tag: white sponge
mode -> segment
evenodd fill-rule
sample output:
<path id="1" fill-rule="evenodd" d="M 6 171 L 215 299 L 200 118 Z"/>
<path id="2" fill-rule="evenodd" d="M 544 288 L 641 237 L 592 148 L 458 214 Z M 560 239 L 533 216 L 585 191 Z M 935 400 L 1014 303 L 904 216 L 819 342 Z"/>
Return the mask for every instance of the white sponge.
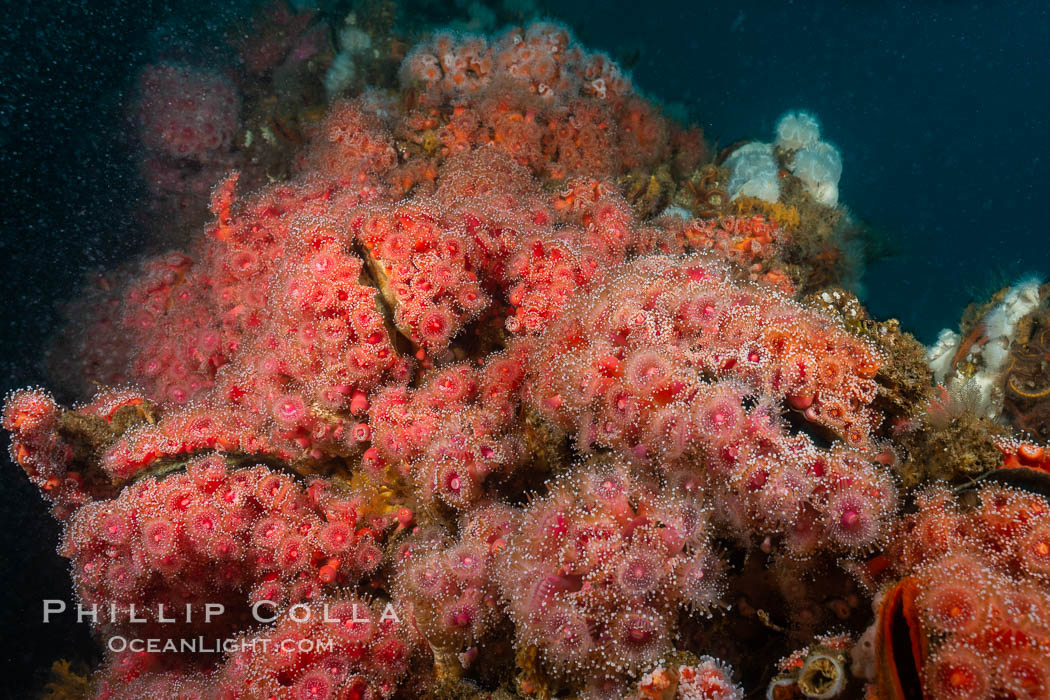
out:
<path id="1" fill-rule="evenodd" d="M 776 126 L 776 146 L 791 151 L 802 149 L 818 142 L 820 138 L 820 124 L 814 116 L 806 112 L 786 112 L 779 120 Z"/>
<path id="2" fill-rule="evenodd" d="M 777 177 L 778 168 L 771 144 L 753 142 L 744 145 L 734 151 L 725 161 L 725 167 L 732 171 L 728 187 L 731 200 L 741 196 L 753 197 L 769 202 L 777 202 L 780 192 Z"/>
<path id="3" fill-rule="evenodd" d="M 828 206 L 836 206 L 838 198 L 838 185 L 842 172 L 841 156 L 835 147 L 825 142 L 817 142 L 801 149 L 794 155 L 791 165 L 791 170 L 803 183 L 812 196 L 819 202 Z"/>
<path id="4" fill-rule="evenodd" d="M 941 331 L 936 343 L 927 352 L 927 359 L 937 382 L 944 383 L 952 393 L 961 394 L 964 390 L 976 392 L 977 408 L 983 417 L 994 419 L 1001 414 L 1003 403 L 1003 372 L 1007 365 L 1020 321 L 1040 306 L 1040 279 L 1025 279 L 1011 288 L 1001 302 L 987 312 L 981 320 L 980 332 L 984 339 L 982 343 L 971 344 L 964 359 L 978 368 L 972 376 L 956 373 L 952 363 L 961 348 L 962 340 L 960 335 L 947 329 Z"/>
<path id="5" fill-rule="evenodd" d="M 929 365 L 934 374 L 936 382 L 943 383 L 953 369 L 952 362 L 956 353 L 961 345 L 962 339 L 961 335 L 949 329 L 942 329 L 934 345 L 927 349 L 926 357 Z"/>
<path id="6" fill-rule="evenodd" d="M 354 55 L 344 51 L 337 54 L 325 74 L 324 83 L 329 102 L 340 94 L 354 81 L 358 73 Z"/>

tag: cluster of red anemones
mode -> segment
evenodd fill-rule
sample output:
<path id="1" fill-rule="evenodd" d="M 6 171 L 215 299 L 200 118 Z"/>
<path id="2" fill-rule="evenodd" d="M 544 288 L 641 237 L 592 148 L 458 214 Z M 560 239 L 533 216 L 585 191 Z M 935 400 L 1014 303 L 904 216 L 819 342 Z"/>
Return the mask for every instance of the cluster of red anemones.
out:
<path id="1" fill-rule="evenodd" d="M 146 478 L 124 489 L 116 499 L 95 501 L 78 509 L 68 524 L 60 552 L 73 562 L 73 575 L 81 604 L 104 611 L 98 621 L 106 632 L 156 637 L 165 631 L 165 617 L 177 620 L 179 633 L 220 635 L 241 629 L 249 607 L 263 600 L 268 612 L 281 606 L 315 600 L 326 590 L 353 584 L 378 568 L 384 556 L 380 547 L 385 529 L 394 523 L 394 516 L 376 512 L 371 500 L 360 493 L 336 491 L 328 482 L 317 480 L 305 488 L 292 478 L 262 466 L 229 471 L 222 458 L 214 455 L 190 462 L 185 471 L 162 479 Z M 212 624 L 206 615 L 206 604 L 223 604 L 227 612 Z"/>
<path id="2" fill-rule="evenodd" d="M 461 519 L 458 538 L 453 539 L 441 531 L 422 530 L 397 547 L 395 590 L 411 619 L 434 648 L 447 655 L 466 654 L 467 667 L 478 652 L 475 645 L 483 640 L 505 616 L 494 574 L 497 556 L 507 544 L 507 539 L 517 528 L 520 512 L 504 503 L 477 507 Z"/>
<path id="3" fill-rule="evenodd" d="M 892 553 L 893 569 L 904 576 L 894 587 L 912 590 L 914 613 L 904 606 L 904 618 L 924 642 L 915 646 L 917 658 L 912 661 L 919 669 L 924 692 L 935 698 L 1009 697 L 1020 700 L 1046 697 L 1050 690 L 1050 602 L 1046 591 L 1050 578 L 1050 505 L 1043 495 L 988 483 L 976 488 L 977 505 L 961 508 L 958 497 L 943 486 L 930 487 L 917 496 L 918 511 L 905 517 Z"/>
<path id="4" fill-rule="evenodd" d="M 744 696 L 744 689 L 733 681 L 733 670 L 720 660 L 704 655 L 694 664 L 687 664 L 669 668 L 661 665 L 644 676 L 639 682 L 637 692 L 630 695 L 630 700 L 743 700 Z"/>
<path id="5" fill-rule="evenodd" d="M 385 111 L 384 105 L 373 103 L 364 97 L 352 101 L 344 100 L 333 104 L 317 134 L 298 160 L 299 169 L 304 175 L 321 176 L 328 182 L 343 188 L 356 189 L 369 182 L 369 175 L 379 175 L 392 170 L 398 163 L 398 156 L 391 138 L 379 113 Z"/>
<path id="6" fill-rule="evenodd" d="M 289 232 L 281 247 L 283 258 L 268 277 L 265 295 L 230 309 L 232 357 L 216 370 L 209 389 L 166 416 L 157 426 L 144 426 L 123 437 L 104 457 L 104 467 L 116 476 L 127 477 L 159 458 L 206 449 L 236 450 L 251 453 L 272 453 L 286 459 L 297 456 L 316 459 L 325 455 L 354 453 L 360 447 L 351 430 L 368 408 L 366 394 L 383 381 L 405 376 L 408 365 L 395 351 L 376 300 L 377 290 L 361 283 L 362 262 L 344 249 L 331 224 L 305 214 L 289 223 Z M 248 317 L 240 327 L 235 317 Z"/>
<path id="7" fill-rule="evenodd" d="M 294 185 L 274 186 L 242 202 L 235 201 L 233 177 L 216 190 L 213 205 L 217 219 L 198 249 L 198 262 L 177 253 L 150 260 L 125 285 L 106 291 L 113 303 L 100 304 L 78 345 L 95 348 L 78 366 L 87 373 L 105 368 L 104 380 L 139 383 L 161 405 L 184 405 L 158 426 L 143 427 L 112 448 L 105 465 L 115 476 L 126 477 L 159 457 L 217 448 L 291 455 L 317 456 L 317 445 L 338 453 L 357 448 L 345 424 L 368 407 L 363 393 L 407 366 L 394 352 L 373 288 L 361 285 L 361 260 L 344 250 L 333 218 L 375 196 L 375 187 L 366 181 L 334 191 L 336 182 L 311 180 Z M 123 368 L 92 360 L 98 353 L 109 359 L 124 358 Z"/>
<path id="8" fill-rule="evenodd" d="M 701 500 L 672 484 L 663 485 L 631 471 L 625 463 L 586 468 L 552 484 L 547 496 L 530 504 L 522 513 L 518 530 L 510 535 L 499 559 L 496 575 L 521 647 L 536 646 L 556 674 L 580 674 L 594 689 L 635 676 L 670 651 L 682 607 L 706 614 L 722 595 L 725 565 L 710 543 L 709 515 Z"/>
<path id="9" fill-rule="evenodd" d="M 427 152 L 455 153 L 483 143 L 495 146 L 534 171 L 559 180 L 575 174 L 602 172 L 614 175 L 627 170 L 652 166 L 672 155 L 672 150 L 694 145 L 699 138 L 669 123 L 652 104 L 635 93 L 630 81 L 606 54 L 585 52 L 562 25 L 536 22 L 522 29 L 512 29 L 490 42 L 485 37 L 439 34 L 414 49 L 402 63 L 402 85 L 413 90 L 418 104 L 398 124 L 398 133 Z M 688 167 L 693 160 L 673 158 L 676 163 Z"/>
<path id="10" fill-rule="evenodd" d="M 296 642 L 291 651 L 256 648 L 208 654 L 112 653 L 94 688 L 99 697 L 365 698 L 420 694 L 423 683 L 482 679 L 511 656 L 493 636 L 515 640 L 521 690 L 624 697 L 740 698 L 727 667 L 705 656 L 692 665 L 673 655 L 683 612 L 710 614 L 730 584 L 769 563 L 769 580 L 864 556 L 886 543 L 899 505 L 876 401 L 884 352 L 822 311 L 799 303 L 777 260 L 785 233 L 764 217 L 643 218 L 620 190 L 629 181 L 659 183 L 706 156 L 701 137 L 666 120 L 605 55 L 587 53 L 558 25 L 540 22 L 492 38 L 439 34 L 407 53 L 398 89 L 335 102 L 280 181 L 239 193 L 237 172 L 214 180 L 210 222 L 188 250 L 150 256 L 103 278 L 78 307 L 80 330 L 63 348 L 69 390 L 109 385 L 91 403 L 67 410 L 36 388 L 10 394 L 3 415 L 15 459 L 68 523 L 64 543 L 82 604 L 100 606 L 96 631 Z M 894 572 L 912 578 L 934 651 L 922 677 L 947 698 L 988 687 L 1019 700 L 1044 691 L 1050 545 L 1045 502 L 1007 489 L 983 488 L 978 510 L 966 514 L 933 491 L 922 496 Z M 229 92 L 215 76 L 215 94 L 199 103 L 156 104 L 159 87 L 146 87 L 143 141 L 175 163 L 201 163 L 230 146 L 226 121 L 215 140 L 193 141 Z M 262 71 L 309 54 L 313 41 L 305 15 L 243 53 L 246 70 Z M 1003 442 L 1006 466 L 1042 468 L 1042 448 Z M 359 613 L 313 623 L 297 619 L 329 604 Z M 258 603 L 275 609 L 274 625 L 261 629 L 248 615 Z M 228 608 L 214 625 L 201 615 L 207 602 Z M 186 72 L 187 85 L 169 91 L 200 89 L 204 76 Z M 164 123 L 181 121 L 193 128 L 167 138 Z M 786 605 L 797 632 L 814 624 Z M 298 642 L 332 641 L 323 652 L 299 649 Z M 428 671 L 405 676 L 414 654 Z M 161 617 L 193 618 L 167 629 Z M 132 604 L 146 626 L 132 629 Z M 385 616 L 388 601 L 403 620 Z"/>
<path id="11" fill-rule="evenodd" d="M 78 460 L 74 446 L 62 436 L 62 424 L 94 424 L 96 428 L 111 425 L 124 408 L 137 416 L 131 422 L 139 422 L 146 401 L 141 392 L 131 389 L 101 389 L 91 401 L 71 412 L 61 408 L 45 390 L 29 388 L 12 392 L 6 397 L 1 424 L 11 435 L 10 452 L 12 460 L 23 469 L 31 481 L 52 505 L 52 515 L 64 522 L 80 508 L 93 500 L 111 498 L 116 492 L 115 486 L 106 479 L 100 479 L 97 474 L 82 473 L 83 462 Z M 128 417 L 124 414 L 117 422 L 122 422 Z"/>
<path id="12" fill-rule="evenodd" d="M 777 287 L 786 294 L 792 294 L 794 290 L 790 280 L 785 271 L 769 264 L 786 237 L 783 231 L 773 222 L 759 215 L 749 217 L 727 216 L 715 219 L 694 219 L 687 222 L 681 235 L 691 248 L 698 251 L 711 251 L 747 270 L 752 281 L 761 281 Z"/>
<path id="13" fill-rule="evenodd" d="M 83 299 L 77 301 L 70 313 L 82 323 L 62 345 L 69 355 L 61 357 L 57 369 L 76 389 L 96 381 L 110 386 L 133 382 L 141 386 L 158 401 L 177 403 L 185 402 L 209 386 L 216 367 L 225 362 L 227 347 L 220 326 L 211 315 L 202 313 L 207 306 L 203 295 L 207 290 L 195 282 L 194 259 L 182 253 L 173 252 L 143 260 L 137 265 L 109 278 L 99 278 Z"/>
<path id="14" fill-rule="evenodd" d="M 60 409 L 50 394 L 40 389 L 23 389 L 9 395 L 6 399 L 3 412 L 2 426 L 11 434 L 11 456 L 13 461 L 22 468 L 33 484 L 52 500 L 64 500 L 59 496 L 68 491 L 78 492 L 77 484 L 71 483 L 68 468 L 73 456 L 71 447 L 59 437 L 56 430 Z"/>
<path id="15" fill-rule="evenodd" d="M 364 456 L 365 465 L 373 469 L 389 464 L 409 478 L 415 489 L 416 497 L 425 502 L 437 499 L 457 509 L 467 509 L 476 505 L 485 495 L 485 484 L 490 477 L 505 476 L 522 463 L 526 450 L 517 428 L 520 389 L 525 378 L 523 348 L 514 346 L 509 352 L 491 356 L 483 367 L 475 369 L 464 363 L 453 364 L 436 371 L 415 391 L 402 386 L 389 387 L 375 394 L 370 426 L 360 426 L 373 443 Z"/>
<path id="16" fill-rule="evenodd" d="M 519 85 L 528 93 L 545 99 L 558 100 L 571 96 L 590 95 L 606 100 L 629 96 L 634 92 L 630 80 L 608 56 L 600 53 L 588 54 L 574 41 L 566 26 L 550 22 L 534 22 L 524 28 L 513 28 L 491 41 L 481 36 L 440 33 L 415 47 L 407 56 L 402 66 L 402 81 L 419 85 L 425 90 L 424 98 L 436 101 L 480 92 L 495 82 L 510 81 Z"/>
<path id="17" fill-rule="evenodd" d="M 357 684 L 385 698 L 392 693 L 418 638 L 409 639 L 398 617 L 341 594 L 382 567 L 384 539 L 395 522 L 399 530 L 411 525 L 413 513 L 405 508 L 395 511 L 366 491 L 338 487 L 322 479 L 303 487 L 293 478 L 262 466 L 232 470 L 215 455 L 190 462 L 185 471 L 163 478 L 143 478 L 111 500 L 97 500 L 78 509 L 67 526 L 59 553 L 71 559 L 78 602 L 104 634 L 124 639 L 195 640 L 215 646 L 233 643 L 226 664 L 212 670 L 198 655 L 179 647 L 147 650 L 112 649 L 97 688 L 97 697 L 172 697 L 173 689 L 194 688 L 199 680 L 223 689 L 225 697 L 262 697 L 244 692 L 264 687 L 285 693 L 324 680 L 329 689 Z M 294 641 L 309 640 L 309 651 L 297 644 L 275 649 L 259 640 L 267 636 L 273 641 L 288 635 Z M 261 621 L 280 620 L 275 629 L 259 630 Z M 244 648 L 234 635 L 248 638 Z"/>
<path id="18" fill-rule="evenodd" d="M 553 320 L 578 288 L 588 285 L 635 251 L 678 252 L 685 242 L 680 234 L 642 225 L 611 181 L 594 178 L 574 178 L 554 195 L 542 193 L 529 173 L 500 152 L 487 148 L 449 158 L 436 172 L 437 184 L 434 191 L 394 203 L 380 203 L 353 211 L 348 225 L 362 247 L 370 270 L 394 314 L 394 322 L 404 335 L 430 354 L 441 354 L 464 326 L 493 306 L 493 296 L 513 309 L 505 321 L 510 332 L 535 332 Z"/>
<path id="19" fill-rule="evenodd" d="M 781 533 L 792 550 L 802 555 L 825 546 L 864 549 L 879 541 L 896 507 L 896 490 L 870 439 L 878 417 L 870 407 L 877 388 L 873 378 L 881 360 L 877 351 L 824 317 L 772 292 L 727 281 L 726 272 L 709 259 L 656 257 L 636 260 L 574 303 L 540 336 L 530 357 L 530 375 L 545 377 L 542 384 L 529 387 L 533 408 L 574 433 L 578 449 L 613 448 L 640 464 L 659 464 L 665 471 L 718 495 L 718 506 L 738 534 Z M 780 418 L 785 406 L 799 410 L 801 419 L 835 432 L 845 442 L 821 450 L 806 433 L 791 433 Z"/>
<path id="20" fill-rule="evenodd" d="M 146 66 L 139 75 L 136 100 L 132 108 L 140 142 L 144 148 L 139 171 L 150 195 L 145 214 L 147 220 L 162 230 L 173 230 L 178 220 L 198 221 L 206 212 L 205 207 L 211 187 L 240 161 L 232 146 L 239 131 L 241 99 L 236 87 L 227 76 L 210 70 L 186 65 L 164 63 Z"/>
<path id="21" fill-rule="evenodd" d="M 217 73 L 173 64 L 148 65 L 139 76 L 139 100 L 136 111 L 142 141 L 148 149 L 168 158 L 207 161 L 211 156 L 228 150 L 239 126 L 240 97 L 231 82 Z"/>
<path id="22" fill-rule="evenodd" d="M 1050 448 L 1034 443 L 1016 439 L 1001 439 L 996 443 L 1003 454 L 1002 468 L 1010 469 L 1017 468 L 1027 469 L 1050 474 Z"/>
<path id="23" fill-rule="evenodd" d="M 461 231 L 447 229 L 442 224 L 440 210 L 422 200 L 376 206 L 363 214 L 355 224 L 355 232 L 368 251 L 374 273 L 388 295 L 395 312 L 395 321 L 411 340 L 426 351 L 445 350 L 453 336 L 489 304 L 488 296 L 481 287 L 477 274 L 470 269 L 466 257 L 468 251 Z"/>
<path id="24" fill-rule="evenodd" d="M 553 322 L 579 290 L 603 279 L 608 272 L 624 262 L 631 253 L 654 252 L 681 252 L 681 241 L 669 231 L 648 228 L 637 221 L 628 205 L 608 182 L 591 178 L 578 178 L 570 181 L 551 204 L 565 225 L 546 231 L 539 231 L 522 239 L 506 265 L 511 284 L 507 299 L 515 313 L 507 318 L 506 325 L 511 332 L 535 333 Z"/>

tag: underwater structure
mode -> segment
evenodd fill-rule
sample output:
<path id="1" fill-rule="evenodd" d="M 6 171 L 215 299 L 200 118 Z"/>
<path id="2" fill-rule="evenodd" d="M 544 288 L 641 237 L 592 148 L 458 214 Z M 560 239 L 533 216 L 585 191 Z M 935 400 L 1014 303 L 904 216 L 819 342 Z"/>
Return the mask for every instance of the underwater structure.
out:
<path id="1" fill-rule="evenodd" d="M 165 62 L 144 68 L 132 108 L 149 197 L 142 214 L 165 249 L 94 279 L 69 309 L 69 325 L 49 357 L 56 386 L 83 399 L 66 407 L 40 387 L 12 392 L 2 411 L 13 457 L 65 525 L 58 552 L 69 560 L 78 600 L 106 654 L 89 679 L 59 672 L 49 691 L 101 698 L 682 698 L 1047 698 L 1050 689 L 1050 286 L 1025 281 L 972 310 L 929 351 L 891 320 L 871 319 L 850 288 L 861 274 L 864 227 L 838 201 L 843 159 L 808 112 L 785 113 L 773 137 L 712 152 L 700 130 L 669 119 L 608 56 L 583 48 L 561 24 L 535 22 L 493 34 L 438 32 L 410 45 L 385 15 L 351 16 L 338 28 L 277 4 L 242 35 L 235 72 Z"/>

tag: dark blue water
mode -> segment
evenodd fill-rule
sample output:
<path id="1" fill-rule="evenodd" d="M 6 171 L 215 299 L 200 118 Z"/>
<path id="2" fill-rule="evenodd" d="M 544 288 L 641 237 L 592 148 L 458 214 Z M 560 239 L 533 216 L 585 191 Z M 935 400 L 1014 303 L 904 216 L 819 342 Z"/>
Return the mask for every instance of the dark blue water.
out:
<path id="1" fill-rule="evenodd" d="M 805 108 L 820 117 L 825 137 L 841 149 L 844 166 L 839 199 L 887 238 L 899 254 L 869 267 L 864 279 L 869 309 L 878 317 L 894 316 L 927 343 L 941 327 L 957 325 L 960 312 L 974 294 L 986 294 L 1028 272 L 1050 277 L 1050 239 L 1046 211 L 1050 164 L 1050 10 L 1040 2 L 795 2 L 615 3 L 615 8 L 597 11 L 587 3 L 568 3 L 558 12 L 588 42 L 622 54 L 639 51 L 635 82 L 666 100 L 685 102 L 714 140 L 727 144 L 742 137 L 770 140 L 775 121 L 786 109 Z"/>
<path id="2" fill-rule="evenodd" d="M 774 122 L 785 110 L 803 108 L 821 117 L 825 138 L 839 146 L 845 160 L 840 199 L 879 234 L 896 254 L 871 265 L 864 278 L 867 305 L 877 317 L 895 316 L 927 343 L 942 326 L 954 326 L 968 301 L 1028 272 L 1050 276 L 1050 245 L 1045 210 L 1050 174 L 1050 13 L 1043 2 L 854 2 L 839 8 L 825 2 L 659 2 L 551 3 L 548 14 L 571 25 L 584 43 L 632 64 L 637 86 L 667 103 L 680 103 L 703 125 L 711 140 L 724 145 L 740 138 L 771 139 Z M 6 11 L 0 34 L 0 300 L 3 389 L 45 380 L 34 361 L 56 321 L 56 301 L 71 296 L 85 270 L 126 258 L 144 238 L 131 218 L 136 184 L 123 108 L 125 94 L 139 65 L 158 57 L 190 53 L 222 61 L 221 30 L 242 8 L 190 2 L 19 3 Z M 0 469 L 0 549 L 6 598 L 0 614 L 5 678 L 30 680 L 33 669 L 86 646 L 84 628 L 45 629 L 38 623 L 41 597 L 69 598 L 68 573 L 52 551 L 58 532 L 37 495 L 14 468 Z"/>

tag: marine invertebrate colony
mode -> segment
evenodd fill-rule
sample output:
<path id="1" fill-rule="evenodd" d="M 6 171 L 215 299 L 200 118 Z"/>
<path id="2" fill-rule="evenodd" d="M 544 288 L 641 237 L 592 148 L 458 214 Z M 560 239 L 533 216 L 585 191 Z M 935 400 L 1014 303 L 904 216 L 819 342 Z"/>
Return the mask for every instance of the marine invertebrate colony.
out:
<path id="1" fill-rule="evenodd" d="M 3 408 L 14 460 L 54 506 L 80 604 L 106 611 L 92 626 L 100 637 L 193 638 L 219 645 L 219 655 L 186 648 L 110 649 L 92 684 L 95 697 L 382 698 L 504 690 L 526 696 L 738 698 L 793 648 L 814 649 L 780 663 L 800 688 L 825 687 L 813 678 L 830 663 L 839 675 L 827 686 L 843 692 L 845 650 L 866 625 L 861 598 L 884 587 L 915 592 L 932 655 L 911 664 L 934 694 L 957 698 L 964 682 L 1030 697 L 1045 687 L 1046 503 L 1042 496 L 986 488 L 977 507 L 956 505 L 942 488 L 923 490 L 917 511 L 901 515 L 896 436 L 922 434 L 898 386 L 902 334 L 833 308 L 846 294 L 827 291 L 824 304 L 802 302 L 781 254 L 806 227 L 794 205 L 780 204 L 781 182 L 811 218 L 835 219 L 841 161 L 804 112 L 780 121 L 777 144 L 738 148 L 721 169 L 707 160 L 701 134 L 668 120 L 606 55 L 588 52 L 559 24 L 538 22 L 491 37 L 438 32 L 406 52 L 396 82 L 335 101 L 288 164 L 289 177 L 255 188 L 251 163 L 215 179 L 208 222 L 188 249 L 136 260 L 86 295 L 63 369 L 70 391 L 101 385 L 86 402 L 66 409 L 40 388 L 13 392 Z M 236 93 L 217 75 L 168 65 L 146 71 L 140 119 L 143 142 L 165 159 L 221 161 L 238 127 Z M 287 32 L 273 31 L 242 59 L 252 76 L 322 44 L 301 16 Z M 699 217 L 659 216 L 631 183 L 679 184 L 705 181 Z M 1029 614 L 1029 627 L 990 630 L 991 608 L 965 596 L 994 589 L 994 605 Z M 748 654 L 718 630 L 760 622 L 770 647 Z M 876 648 L 868 677 L 880 693 L 895 681 L 885 648 Z M 395 45 L 354 26 L 340 46 Z M 822 615 L 834 615 L 850 631 L 812 639 Z M 205 90 L 207 98 L 164 102 L 151 94 Z M 723 212 L 722 182 L 747 214 Z M 843 596 L 828 595 L 814 574 L 829 571 Z M 942 572 L 955 571 L 971 588 L 954 587 Z"/>
<path id="2" fill-rule="evenodd" d="M 890 556 L 897 574 L 904 574 L 882 597 L 878 620 L 873 627 L 875 646 L 857 655 L 881 693 L 896 698 L 918 686 L 930 696 L 948 698 L 995 697 L 1038 698 L 1050 693 L 1050 618 L 1048 614 L 1047 576 L 1050 563 L 1050 508 L 1045 496 L 990 484 L 976 490 L 976 502 L 966 514 L 947 489 L 935 486 L 918 494 L 918 511 L 904 519 L 901 535 Z"/>

